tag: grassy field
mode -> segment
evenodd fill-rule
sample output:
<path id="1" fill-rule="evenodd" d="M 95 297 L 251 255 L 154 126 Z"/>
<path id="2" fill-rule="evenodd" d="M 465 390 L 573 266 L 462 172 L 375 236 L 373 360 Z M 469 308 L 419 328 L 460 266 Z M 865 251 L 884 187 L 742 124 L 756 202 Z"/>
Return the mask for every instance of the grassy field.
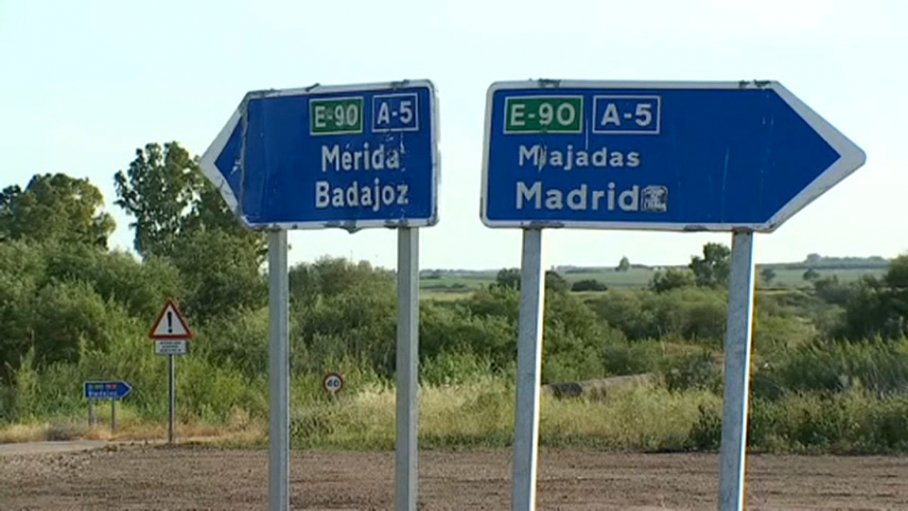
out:
<path id="1" fill-rule="evenodd" d="M 436 299 L 456 299 L 464 294 L 489 285 L 495 281 L 496 271 L 489 271 L 453 276 L 444 276 L 429 278 L 424 277 L 421 282 L 421 288 L 427 296 Z M 582 280 L 596 280 L 611 288 L 646 288 L 657 271 L 646 268 L 633 268 L 625 272 L 620 272 L 612 270 L 567 272 L 561 274 L 567 281 L 572 283 Z M 781 288 L 806 287 L 810 285 L 803 277 L 805 270 L 780 267 L 772 267 L 776 277 L 768 283 L 760 277 L 757 286 L 761 288 Z M 885 268 L 855 268 L 855 269 L 817 270 L 821 278 L 835 275 L 841 282 L 853 282 L 866 275 L 880 277 L 884 272 Z M 758 272 L 762 269 L 758 267 Z"/>

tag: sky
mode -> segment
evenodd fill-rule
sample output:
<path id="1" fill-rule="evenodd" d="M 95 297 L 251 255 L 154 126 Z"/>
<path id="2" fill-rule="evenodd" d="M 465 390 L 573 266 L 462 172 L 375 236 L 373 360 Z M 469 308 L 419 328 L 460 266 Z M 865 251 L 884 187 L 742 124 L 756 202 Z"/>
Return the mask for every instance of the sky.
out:
<path id="1" fill-rule="evenodd" d="M 483 122 L 486 90 L 493 81 L 544 78 L 612 80 L 778 80 L 865 151 L 867 164 L 772 233 L 756 235 L 756 262 L 802 261 L 809 252 L 833 256 L 895 256 L 908 250 L 908 155 L 902 118 L 908 118 L 904 48 L 908 48 L 908 3 L 902 0 L 824 1 L 649 0 L 623 1 L 454 0 L 186 1 L 0 0 L 0 185 L 26 184 L 33 174 L 61 172 L 90 179 L 101 190 L 118 225 L 110 245 L 131 250 L 133 236 L 128 217 L 114 204 L 113 173 L 126 168 L 140 146 L 176 140 L 194 154 L 203 154 L 248 90 L 427 78 L 434 82 L 439 99 L 442 160 L 438 225 L 420 230 L 420 267 L 487 269 L 520 266 L 521 231 L 485 228 L 479 215 Z M 730 234 L 549 229 L 544 235 L 546 265 L 615 265 L 622 256 L 642 264 L 685 264 L 708 241 L 730 243 Z M 290 232 L 290 264 L 332 254 L 393 268 L 397 259 L 397 236 L 386 228 L 349 233 L 334 229 Z"/>

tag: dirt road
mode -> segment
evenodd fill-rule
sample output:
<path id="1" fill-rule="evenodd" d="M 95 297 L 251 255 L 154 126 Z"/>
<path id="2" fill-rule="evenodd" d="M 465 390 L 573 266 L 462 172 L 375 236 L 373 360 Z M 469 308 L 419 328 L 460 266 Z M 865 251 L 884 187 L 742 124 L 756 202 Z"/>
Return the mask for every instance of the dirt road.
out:
<path id="1" fill-rule="evenodd" d="M 0 444 L 0 457 L 4 456 L 28 454 L 55 453 L 92 450 L 109 445 L 109 443 L 102 440 L 78 440 L 72 441 L 53 442 L 49 441 L 41 442 L 16 443 Z"/>
<path id="2" fill-rule="evenodd" d="M 207 447 L 123 446 L 84 452 L 10 454 L 0 457 L 0 511 L 49 510 L 259 510 L 267 508 L 267 450 L 220 450 Z M 717 487 L 717 459 L 716 455 L 664 454 L 654 455 L 542 450 L 540 457 L 538 504 L 540 510 L 618 510 L 622 511 L 716 509 Z M 908 459 L 892 457 L 830 457 L 750 456 L 748 472 L 748 510 L 831 510 L 908 509 Z M 315 452 L 292 452 L 291 487 L 291 509 L 304 510 L 393 510 L 393 453 Z M 430 451 L 420 453 L 420 510 L 509 510 L 510 457 L 508 451 L 472 452 Z"/>

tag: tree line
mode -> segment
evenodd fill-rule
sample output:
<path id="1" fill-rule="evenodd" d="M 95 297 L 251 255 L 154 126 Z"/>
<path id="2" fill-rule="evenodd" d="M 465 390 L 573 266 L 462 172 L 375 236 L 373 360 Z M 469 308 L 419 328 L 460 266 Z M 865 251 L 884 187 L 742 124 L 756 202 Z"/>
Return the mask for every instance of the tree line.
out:
<path id="1" fill-rule="evenodd" d="M 267 341 L 267 279 L 262 269 L 267 247 L 262 234 L 244 229 L 198 168 L 198 159 L 176 143 L 150 144 L 136 150 L 135 158 L 113 176 L 116 192 L 113 204 L 129 214 L 136 256 L 107 247 L 115 225 L 93 183 L 61 174 L 36 174 L 23 188 L 9 184 L 0 195 L 0 422 L 79 413 L 81 380 L 125 377 L 136 389 L 130 398 L 139 417 L 157 417 L 166 410 L 158 398 L 167 382 L 161 377 L 163 360 L 154 355 L 146 332 L 166 297 L 175 297 L 197 334 L 180 374 L 186 416 L 223 421 L 238 409 L 266 417 Z M 556 271 L 546 272 L 543 382 L 580 381 L 616 375 L 654 373 L 671 393 L 696 389 L 721 395 L 721 350 L 724 331 L 730 250 L 723 244 L 707 243 L 685 268 L 668 268 L 655 274 L 648 288 L 579 293 Z M 834 395 L 859 387 L 880 396 L 895 395 L 908 401 L 908 346 L 908 254 L 890 261 L 884 275 L 846 284 L 831 276 L 810 278 L 810 288 L 757 293 L 755 320 L 754 403 L 777 402 L 805 392 Z M 351 390 L 364 381 L 393 385 L 395 357 L 396 285 L 393 271 L 366 263 L 326 257 L 290 268 L 291 370 L 296 382 L 317 381 L 325 371 L 347 367 Z M 514 377 L 520 278 L 518 269 L 504 268 L 492 284 L 454 300 L 425 300 L 420 309 L 420 383 L 428 386 L 460 384 L 494 375 L 507 379 Z M 704 446 L 716 438 L 710 412 L 703 410 Z"/>

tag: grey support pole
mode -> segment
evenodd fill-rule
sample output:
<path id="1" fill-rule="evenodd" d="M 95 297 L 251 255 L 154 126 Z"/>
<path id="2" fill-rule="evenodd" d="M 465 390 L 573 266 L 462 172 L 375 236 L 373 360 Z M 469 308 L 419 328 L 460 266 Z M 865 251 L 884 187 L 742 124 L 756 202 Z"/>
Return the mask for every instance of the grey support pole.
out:
<path id="1" fill-rule="evenodd" d="M 745 495 L 745 477 L 750 369 L 750 357 L 752 341 L 752 322 L 754 286 L 753 233 L 749 231 L 735 232 L 732 237 L 731 264 L 728 295 L 728 312 L 724 351 L 725 358 L 723 412 L 721 434 L 719 511 L 740 511 L 744 509 Z"/>
<path id="2" fill-rule="evenodd" d="M 175 359 L 174 355 L 168 355 L 168 386 L 169 390 L 168 397 L 168 443 L 173 445 L 175 434 L 175 410 L 176 406 L 175 391 Z"/>
<path id="3" fill-rule="evenodd" d="M 517 370 L 516 407 L 514 446 L 512 473 L 512 511 L 535 511 L 539 410 L 541 375 L 544 290 L 542 255 L 542 228 L 523 229 L 523 242 L 521 267 Z"/>
<path id="4" fill-rule="evenodd" d="M 269 393 L 270 409 L 269 432 L 269 511 L 289 511 L 289 318 L 288 307 L 289 299 L 287 230 L 277 230 L 268 232 L 269 279 Z"/>
<path id="5" fill-rule="evenodd" d="M 398 228 L 398 312 L 396 370 L 397 381 L 396 394 L 396 418 L 395 511 L 416 511 L 418 491 L 418 341 L 419 309 L 419 237 L 417 228 Z"/>

